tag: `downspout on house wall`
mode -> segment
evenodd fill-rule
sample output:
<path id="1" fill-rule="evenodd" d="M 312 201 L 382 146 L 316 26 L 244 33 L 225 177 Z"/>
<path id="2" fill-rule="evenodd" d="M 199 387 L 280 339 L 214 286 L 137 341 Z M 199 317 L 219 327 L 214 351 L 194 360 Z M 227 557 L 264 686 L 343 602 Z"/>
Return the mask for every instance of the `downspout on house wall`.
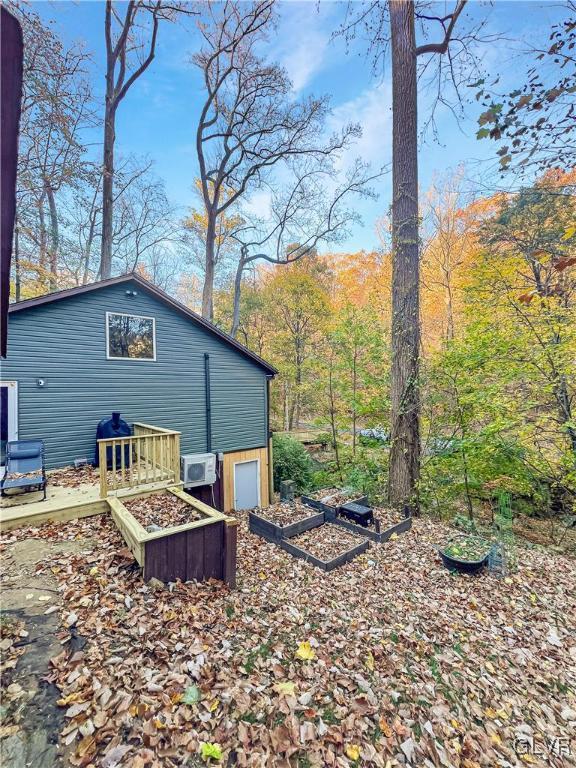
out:
<path id="1" fill-rule="evenodd" d="M 204 353 L 205 392 L 206 433 L 206 449 L 208 453 L 212 453 L 212 430 L 211 407 L 210 367 L 210 357 L 208 353 Z"/>
<path id="2" fill-rule="evenodd" d="M 270 503 L 273 504 L 274 492 L 273 456 L 273 444 L 272 440 L 273 434 L 270 428 L 270 387 L 271 377 L 267 377 L 266 382 L 266 430 L 268 438 L 268 474 L 269 496 Z"/>

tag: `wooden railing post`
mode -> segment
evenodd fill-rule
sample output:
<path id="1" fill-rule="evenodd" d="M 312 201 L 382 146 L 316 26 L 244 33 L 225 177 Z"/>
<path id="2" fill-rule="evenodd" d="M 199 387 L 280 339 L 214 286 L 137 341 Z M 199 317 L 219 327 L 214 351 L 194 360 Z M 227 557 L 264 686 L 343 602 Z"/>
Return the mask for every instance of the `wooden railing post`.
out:
<path id="1" fill-rule="evenodd" d="M 98 451 L 100 470 L 100 496 L 105 499 L 112 491 L 117 494 L 119 490 L 136 488 L 158 482 L 179 484 L 180 480 L 180 433 L 143 424 L 134 424 L 134 432 L 132 436 L 107 438 L 98 441 Z M 107 458 L 108 448 L 111 452 L 111 474 L 108 476 Z M 119 449 L 121 458 L 116 457 Z M 125 452 L 128 451 L 128 460 Z M 136 462 L 136 471 L 133 469 Z"/>
<path id="2" fill-rule="evenodd" d="M 107 471 L 107 443 L 99 441 L 98 447 L 99 453 L 99 462 L 100 484 L 100 498 L 106 498 L 108 494 Z"/>
<path id="3" fill-rule="evenodd" d="M 177 483 L 180 481 L 180 435 L 176 433 L 173 437 L 173 462 L 174 482 Z"/>

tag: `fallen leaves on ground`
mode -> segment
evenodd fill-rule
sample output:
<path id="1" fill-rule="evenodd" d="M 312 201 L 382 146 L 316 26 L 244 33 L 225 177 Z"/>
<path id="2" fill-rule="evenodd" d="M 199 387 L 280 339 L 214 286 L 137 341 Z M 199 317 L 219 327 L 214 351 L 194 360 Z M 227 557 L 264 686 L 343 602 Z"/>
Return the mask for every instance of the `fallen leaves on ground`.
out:
<path id="1" fill-rule="evenodd" d="M 73 467 L 67 467 L 52 471 L 48 475 L 48 484 L 53 486 L 75 488 L 85 484 L 99 484 L 100 478 L 99 473 L 99 469 L 89 464 L 87 464 L 77 468 Z"/>
<path id="2" fill-rule="evenodd" d="M 171 493 L 159 493 L 145 497 L 122 501 L 124 506 L 143 527 L 156 526 L 163 528 L 182 525 L 204 519 L 205 515 Z"/>
<path id="3" fill-rule="evenodd" d="M 263 509 L 255 508 L 254 513 L 263 518 L 280 526 L 284 526 L 307 518 L 318 514 L 318 510 L 307 505 L 297 500 L 289 502 L 279 502 Z"/>
<path id="4" fill-rule="evenodd" d="M 179 584 L 160 592 L 148 588 L 110 518 L 103 516 L 5 533 L 4 543 L 33 536 L 48 540 L 85 539 L 96 542 L 80 553 L 52 555 L 49 547 L 37 569 L 53 572 L 59 581 L 63 645 L 49 678 L 59 686 L 65 722 L 60 741 L 70 750 L 69 764 L 86 768 L 171 768 L 184 765 L 231 765 L 265 768 L 343 768 L 347 766 L 493 768 L 524 765 L 565 767 L 570 761 L 553 747 L 571 742 L 574 755 L 576 636 L 576 561 L 536 550 L 521 550 L 520 570 L 506 579 L 452 574 L 441 565 L 434 547 L 446 540 L 448 530 L 425 519 L 416 519 L 412 529 L 389 544 L 376 545 L 344 567 L 326 573 L 249 533 L 243 513 L 240 517 L 238 589 L 232 592 L 219 582 Z M 521 759 L 514 750 L 516 739 L 531 740 L 541 750 Z M 299 658 L 298 649 L 309 643 L 310 658 Z"/>
<path id="5" fill-rule="evenodd" d="M 310 498 L 320 501 L 329 506 L 338 506 L 353 501 L 358 498 L 359 495 L 357 491 L 333 488 L 322 489 L 309 494 Z"/>
<path id="6" fill-rule="evenodd" d="M 395 510 L 387 508 L 375 508 L 373 510 L 374 519 L 379 521 L 381 531 L 384 531 L 391 527 L 396 525 L 403 521 L 406 518 L 401 513 Z"/>
<path id="7" fill-rule="evenodd" d="M 2 693 L 0 711 L 0 739 L 19 730 L 18 724 L 21 719 L 21 703 L 26 695 L 26 691 L 14 680 L 17 663 L 20 657 L 25 651 L 25 639 L 28 635 L 24 622 L 6 614 L 1 614 L 0 619 L 0 688 Z"/>
<path id="8" fill-rule="evenodd" d="M 340 555 L 344 554 L 365 541 L 363 537 L 349 532 L 336 524 L 326 523 L 289 539 L 289 542 L 315 557 L 326 562 L 334 559 Z"/>

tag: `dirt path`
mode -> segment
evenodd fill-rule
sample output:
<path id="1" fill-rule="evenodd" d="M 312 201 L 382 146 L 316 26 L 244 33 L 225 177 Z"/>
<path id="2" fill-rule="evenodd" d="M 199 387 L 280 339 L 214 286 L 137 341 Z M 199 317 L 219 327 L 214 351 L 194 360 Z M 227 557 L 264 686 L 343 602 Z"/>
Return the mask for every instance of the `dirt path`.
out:
<path id="1" fill-rule="evenodd" d="M 59 609 L 61 602 L 56 579 L 48 574 L 35 574 L 36 563 L 87 548 L 87 541 L 51 543 L 40 539 L 29 539 L 11 544 L 4 551 L 1 558 L 2 610 L 2 621 L 21 620 L 28 635 L 21 640 L 25 650 L 14 669 L 7 672 L 9 687 L 0 705 L 0 764 L 14 768 L 52 768 L 63 764 L 58 749 L 58 737 L 62 728 L 63 710 L 56 703 L 59 697 L 58 688 L 42 679 L 50 672 L 49 660 L 61 652 L 62 648 L 57 636 L 59 629 Z"/>

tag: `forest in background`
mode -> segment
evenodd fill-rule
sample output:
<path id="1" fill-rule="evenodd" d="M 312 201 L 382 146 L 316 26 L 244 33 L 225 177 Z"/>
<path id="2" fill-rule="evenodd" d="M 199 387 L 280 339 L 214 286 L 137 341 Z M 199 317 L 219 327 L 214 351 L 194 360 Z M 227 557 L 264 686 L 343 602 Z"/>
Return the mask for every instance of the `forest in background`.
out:
<path id="1" fill-rule="evenodd" d="M 571 170 L 574 153 L 563 146 L 561 155 L 549 124 L 533 133 L 552 157 L 536 167 L 538 179 L 515 192 L 472 197 L 463 185 L 464 169 L 457 169 L 420 193 L 422 473 L 418 490 L 424 509 L 472 516 L 504 492 L 513 495 L 517 509 L 532 514 L 573 513 L 576 490 L 576 368 L 575 171 Z M 132 156 L 115 157 L 111 270 L 115 274 L 136 270 L 237 337 L 281 371 L 272 388 L 273 427 L 283 432 L 310 425 L 324 432 L 328 450 L 311 462 L 296 445 L 278 445 L 278 451 L 294 454 L 291 471 L 302 487 L 335 483 L 353 486 L 382 501 L 387 493 L 390 409 L 392 245 L 388 218 L 377 223 L 381 247 L 373 252 L 340 253 L 336 243 L 355 213 L 352 202 L 340 210 L 332 231 L 325 232 L 326 211 L 314 208 L 325 194 L 322 185 L 302 186 L 309 174 L 325 174 L 333 194 L 370 194 L 368 169 L 358 164 L 342 186 L 335 186 L 331 166 L 290 166 L 294 176 L 288 202 L 277 188 L 276 228 L 267 231 L 267 222 L 248 221 L 246 210 L 232 206 L 211 223 L 208 213 L 212 190 L 206 179 L 197 178 L 198 205 L 185 214 L 173 209 L 149 159 Z M 102 275 L 104 168 L 90 145 L 94 134 L 102 128 L 101 105 L 96 103 L 88 75 L 90 55 L 79 46 L 67 47 L 32 9 L 13 6 L 24 27 L 26 50 L 12 297 L 19 299 L 92 281 Z M 479 138 L 504 136 L 515 123 L 492 103 L 480 119 Z M 327 108 L 321 101 L 300 105 L 299 119 L 319 130 Z M 328 146 L 301 146 L 299 152 L 340 153 L 357 129 L 352 125 Z M 251 261 L 241 233 L 250 228 L 255 245 L 269 248 Z M 509 151 L 499 152 L 503 173 L 524 146 L 517 137 Z M 278 71 L 274 81 L 280 109 L 288 87 Z M 207 240 L 212 237 L 210 291 L 207 297 Z M 248 57 L 251 78 L 270 74 Z M 358 435 L 366 427 L 381 430 L 379 440 Z M 235 195 L 233 180 L 223 193 L 225 203 Z M 195 64 L 206 71 L 206 59 L 199 55 Z M 573 38 L 574 26 L 566 26 L 566 42 Z M 561 156 L 564 170 L 550 169 Z M 146 34 L 137 43 L 145 55 Z M 478 82 L 480 100 L 487 98 Z"/>
<path id="2" fill-rule="evenodd" d="M 425 508 L 470 516 L 504 492 L 513 495 L 518 511 L 541 514 L 571 511 L 576 489 L 576 433 L 573 406 L 576 383 L 576 286 L 574 264 L 575 172 L 548 172 L 534 185 L 513 196 L 501 194 L 466 202 L 459 172 L 440 181 L 423 197 L 422 210 L 428 234 L 422 248 L 422 335 L 423 471 L 420 491 Z M 317 256 L 289 266 L 258 270 L 243 293 L 240 332 L 241 340 L 280 369 L 273 391 L 274 428 L 287 432 L 303 425 L 321 427 L 331 448 L 329 460 L 320 469 L 304 462 L 299 478 L 301 484 L 347 484 L 383 501 L 386 492 L 389 430 L 390 306 L 391 256 L 386 243 L 387 229 L 384 220 L 379 227 L 384 241 L 380 251 Z M 225 328 L 230 310 L 229 292 L 218 295 L 219 320 Z M 381 428 L 380 440 L 358 435 L 360 428 Z"/>

